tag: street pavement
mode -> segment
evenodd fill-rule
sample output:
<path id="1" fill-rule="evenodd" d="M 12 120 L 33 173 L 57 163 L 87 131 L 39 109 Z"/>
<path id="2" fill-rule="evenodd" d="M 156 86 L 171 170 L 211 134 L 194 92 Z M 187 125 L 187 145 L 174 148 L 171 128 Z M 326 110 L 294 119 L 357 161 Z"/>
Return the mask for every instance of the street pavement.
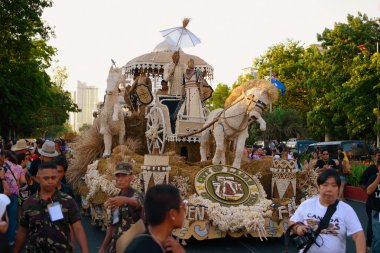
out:
<path id="1" fill-rule="evenodd" d="M 194 239 L 187 240 L 186 243 L 185 249 L 187 253 L 260 253 L 264 253 L 283 252 L 283 238 L 268 238 L 268 240 L 261 241 L 257 238 L 230 238 L 225 238 L 212 240 L 198 241 Z M 90 250 L 91 253 L 96 253 L 98 250 L 104 238 L 105 232 L 99 228 L 95 227 L 90 224 L 90 217 L 83 217 L 83 225 L 86 231 Z M 365 204 L 360 202 L 352 201 L 347 201 L 355 210 L 360 220 L 365 232 L 367 224 L 367 218 L 365 210 Z M 355 245 L 352 239 L 348 237 L 346 252 L 350 253 L 355 252 Z M 292 247 L 288 251 L 292 253 L 298 251 Z M 76 252 L 80 253 L 79 247 L 76 247 Z"/>

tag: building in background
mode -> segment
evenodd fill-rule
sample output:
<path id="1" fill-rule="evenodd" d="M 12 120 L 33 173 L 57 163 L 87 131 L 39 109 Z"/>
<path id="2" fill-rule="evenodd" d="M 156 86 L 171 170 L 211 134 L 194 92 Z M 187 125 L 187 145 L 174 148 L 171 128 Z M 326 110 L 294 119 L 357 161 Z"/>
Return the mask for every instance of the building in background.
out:
<path id="1" fill-rule="evenodd" d="M 97 111 L 98 95 L 98 88 L 94 86 L 89 86 L 84 82 L 78 81 L 77 85 L 77 89 L 71 93 L 72 95 L 72 99 L 78 106 L 82 111 L 78 113 L 71 113 L 71 118 L 70 122 L 74 131 L 78 132 L 81 127 L 85 124 L 92 125 L 93 121 L 93 111 Z"/>

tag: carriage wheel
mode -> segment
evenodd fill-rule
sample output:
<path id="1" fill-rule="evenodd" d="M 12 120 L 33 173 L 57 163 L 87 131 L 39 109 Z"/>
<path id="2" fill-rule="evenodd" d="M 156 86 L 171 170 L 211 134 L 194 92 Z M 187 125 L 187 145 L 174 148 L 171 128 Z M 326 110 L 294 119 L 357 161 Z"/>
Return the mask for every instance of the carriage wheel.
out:
<path id="1" fill-rule="evenodd" d="M 165 124 L 163 111 L 159 108 L 158 107 L 155 107 L 151 108 L 147 116 L 147 131 L 145 132 L 147 143 L 148 150 L 151 155 L 156 147 L 158 149 L 160 154 L 163 154 L 165 146 L 166 137 L 167 135 L 166 130 L 166 126 Z"/>

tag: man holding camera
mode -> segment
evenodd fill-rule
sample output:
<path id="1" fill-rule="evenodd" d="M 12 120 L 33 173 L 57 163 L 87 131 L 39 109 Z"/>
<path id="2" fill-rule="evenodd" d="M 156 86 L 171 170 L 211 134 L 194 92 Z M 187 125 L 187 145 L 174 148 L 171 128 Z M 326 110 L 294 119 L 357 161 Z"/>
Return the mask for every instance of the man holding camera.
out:
<path id="1" fill-rule="evenodd" d="M 302 202 L 290 219 L 290 228 L 293 234 L 298 235 L 296 243 L 300 252 L 317 253 L 346 253 L 346 237 L 350 235 L 355 242 L 357 253 L 364 253 L 366 249 L 365 244 L 365 236 L 360 222 L 353 208 L 343 201 L 338 201 L 339 188 L 341 184 L 340 177 L 336 170 L 327 169 L 318 176 L 317 181 L 319 195 Z"/>
<path id="2" fill-rule="evenodd" d="M 367 188 L 368 200 L 370 204 L 371 209 L 372 231 L 373 232 L 372 239 L 372 245 L 371 243 L 373 253 L 380 253 L 380 159 L 378 153 L 377 155 L 378 159 L 377 160 L 377 173 L 370 178 L 367 184 Z"/>
<path id="3" fill-rule="evenodd" d="M 360 182 L 361 187 L 366 191 L 367 191 L 367 186 L 369 185 L 368 183 L 372 177 L 376 177 L 377 173 L 378 173 L 378 169 L 380 162 L 380 148 L 375 149 L 374 160 L 374 164 L 372 164 L 366 169 L 361 177 Z M 368 223 L 366 233 L 367 236 L 366 241 L 367 247 L 370 248 L 372 244 L 372 239 L 373 235 L 372 228 L 372 205 L 371 198 L 368 198 L 366 202 L 366 211 L 368 219 Z"/>

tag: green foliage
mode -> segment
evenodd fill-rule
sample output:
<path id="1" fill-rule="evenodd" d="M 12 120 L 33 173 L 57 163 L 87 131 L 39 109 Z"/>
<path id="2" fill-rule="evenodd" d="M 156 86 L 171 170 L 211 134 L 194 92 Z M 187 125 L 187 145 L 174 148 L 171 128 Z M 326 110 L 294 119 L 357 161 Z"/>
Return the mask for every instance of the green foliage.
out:
<path id="1" fill-rule="evenodd" d="M 317 66 L 316 70 L 320 73 L 318 85 L 314 85 L 311 89 L 316 89 L 320 88 L 313 109 L 309 112 L 308 123 L 311 125 L 319 125 L 324 128 L 326 132 L 332 135 L 336 138 L 360 138 L 367 139 L 374 135 L 373 128 L 376 118 L 372 111 L 376 106 L 376 96 L 379 92 L 379 59 L 378 54 L 371 54 L 365 51 L 362 51 L 356 46 L 361 45 L 365 45 L 369 52 L 375 52 L 375 43 L 380 41 L 380 26 L 378 21 L 373 20 L 369 20 L 367 16 L 360 14 L 356 17 L 348 15 L 347 24 L 340 23 L 336 23 L 334 29 L 325 29 L 322 34 L 318 34 L 318 40 L 322 42 L 323 52 L 320 59 L 321 64 Z"/>
<path id="2" fill-rule="evenodd" d="M 224 107 L 224 103 L 230 92 L 230 89 L 227 84 L 219 83 L 215 89 L 213 93 L 212 98 L 206 101 L 207 105 L 207 107 L 211 110 L 217 109 L 218 108 L 222 108 Z"/>
<path id="3" fill-rule="evenodd" d="M 251 124 L 249 131 L 250 135 L 246 143 L 251 144 L 256 140 L 265 140 L 267 141 L 277 139 L 275 140 L 283 141 L 296 136 L 305 136 L 305 130 L 302 125 L 302 118 L 297 110 L 293 109 L 284 109 L 279 107 L 279 108 L 274 109 L 272 113 L 268 112 L 264 112 L 263 118 L 266 122 L 266 126 L 267 130 L 263 132 L 259 130 L 259 124 Z"/>
<path id="4" fill-rule="evenodd" d="M 351 173 L 348 177 L 348 183 L 351 185 L 356 186 L 360 186 L 360 179 L 363 173 L 368 166 L 369 165 L 359 164 L 351 164 Z"/>
<path id="5" fill-rule="evenodd" d="M 378 107 L 380 88 L 380 57 L 376 50 L 376 43 L 380 41 L 380 26 L 379 19 L 371 20 L 364 14 L 359 13 L 357 17 L 348 14 L 347 23 L 336 23 L 333 29 L 326 29 L 316 36 L 322 45 L 311 45 L 306 48 L 297 41 L 289 41 L 272 46 L 260 57 L 253 60 L 253 67 L 258 69 L 258 78 L 268 78 L 270 69 L 287 88 L 285 95 L 280 97 L 274 107 L 289 108 L 295 108 L 302 116 L 302 125 L 307 128 L 315 140 L 321 140 L 327 135 L 334 139 L 374 139 L 375 134 L 380 128 L 380 124 L 375 122 L 380 115 Z M 360 49 L 358 45 L 364 45 L 366 50 Z"/>
<path id="6" fill-rule="evenodd" d="M 16 132 L 18 136 L 30 136 L 37 133 L 45 134 L 50 126 L 63 125 L 68 118 L 68 111 L 77 111 L 77 106 L 71 102 L 70 93 L 62 91 L 62 83 L 53 83 L 45 70 L 50 66 L 52 57 L 56 54 L 56 50 L 48 44 L 48 40 L 54 35 L 52 30 L 41 18 L 44 9 L 52 6 L 52 1 L 46 0 L 2 0 L 0 4 L 0 98 L 0 134 L 6 136 L 10 132 Z"/>
<path id="7" fill-rule="evenodd" d="M 239 86 L 239 85 L 244 83 L 250 80 L 252 80 L 255 78 L 250 74 L 246 74 L 244 75 L 239 75 L 236 81 L 232 84 L 232 88 L 235 88 Z"/>

